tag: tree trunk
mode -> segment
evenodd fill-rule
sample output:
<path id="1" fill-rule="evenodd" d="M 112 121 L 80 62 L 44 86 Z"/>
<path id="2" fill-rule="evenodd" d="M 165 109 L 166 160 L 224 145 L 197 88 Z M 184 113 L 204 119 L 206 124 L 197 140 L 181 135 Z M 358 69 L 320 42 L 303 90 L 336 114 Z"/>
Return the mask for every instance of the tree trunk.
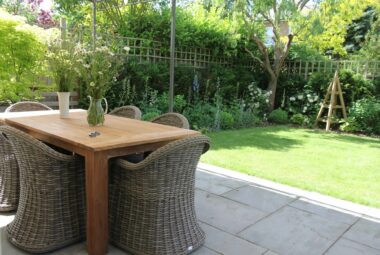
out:
<path id="1" fill-rule="evenodd" d="M 267 90 L 272 92 L 269 97 L 269 110 L 270 112 L 274 110 L 275 102 L 276 91 L 277 85 L 278 77 L 274 76 L 269 76 L 269 81 L 268 85 Z"/>

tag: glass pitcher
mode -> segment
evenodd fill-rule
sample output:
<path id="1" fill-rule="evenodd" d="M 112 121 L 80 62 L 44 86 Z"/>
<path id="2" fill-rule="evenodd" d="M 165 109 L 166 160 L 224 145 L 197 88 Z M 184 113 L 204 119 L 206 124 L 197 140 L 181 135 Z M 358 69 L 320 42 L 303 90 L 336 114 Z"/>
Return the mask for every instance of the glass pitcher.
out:
<path id="1" fill-rule="evenodd" d="M 104 123 L 105 117 L 103 116 L 107 113 L 108 109 L 108 104 L 106 99 L 105 98 L 97 99 L 93 98 L 90 96 L 87 97 L 90 99 L 90 103 L 89 107 L 87 111 L 87 121 L 90 126 L 102 126 Z M 104 100 L 106 108 L 103 111 L 102 102 Z"/>

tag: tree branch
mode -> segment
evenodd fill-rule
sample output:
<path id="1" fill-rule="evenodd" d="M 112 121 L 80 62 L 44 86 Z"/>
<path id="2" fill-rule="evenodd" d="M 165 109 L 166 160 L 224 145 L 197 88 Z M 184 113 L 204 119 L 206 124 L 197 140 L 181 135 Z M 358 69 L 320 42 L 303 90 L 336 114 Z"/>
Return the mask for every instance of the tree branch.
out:
<path id="1" fill-rule="evenodd" d="M 293 34 L 289 34 L 288 37 L 288 41 L 285 46 L 283 52 L 277 65 L 275 68 L 275 72 L 276 76 L 278 76 L 287 56 L 288 56 L 291 44 L 294 37 L 294 35 Z"/>
<path id="2" fill-rule="evenodd" d="M 250 56 L 254 59 L 259 62 L 259 64 L 263 67 L 265 67 L 263 61 L 261 59 L 254 55 L 252 51 L 250 51 L 246 46 L 245 48 L 246 52 L 248 52 Z"/>
<path id="3" fill-rule="evenodd" d="M 257 45 L 259 49 L 259 50 L 262 54 L 264 59 L 262 62 L 263 62 L 263 66 L 271 77 L 275 76 L 275 72 L 273 70 L 270 62 L 269 55 L 267 48 L 261 40 L 260 38 L 253 34 L 252 39 Z"/>
<path id="4" fill-rule="evenodd" d="M 297 9 L 300 11 L 303 9 L 310 0 L 300 0 L 297 4 Z"/>

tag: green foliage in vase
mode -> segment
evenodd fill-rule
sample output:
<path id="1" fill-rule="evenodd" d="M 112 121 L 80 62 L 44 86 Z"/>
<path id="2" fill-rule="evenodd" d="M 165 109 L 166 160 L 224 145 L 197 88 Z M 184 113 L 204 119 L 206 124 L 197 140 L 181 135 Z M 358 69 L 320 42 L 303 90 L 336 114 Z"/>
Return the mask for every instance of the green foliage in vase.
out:
<path id="1" fill-rule="evenodd" d="M 116 82 L 120 70 L 122 66 L 122 58 L 114 53 L 106 46 L 99 46 L 94 49 L 89 49 L 89 47 L 82 47 L 80 50 L 80 58 L 77 60 L 79 64 L 78 66 L 79 70 L 80 78 L 84 83 L 87 90 L 87 94 L 95 99 L 99 99 L 103 98 L 113 82 Z M 124 50 L 128 51 L 128 47 Z"/>
<path id="2" fill-rule="evenodd" d="M 46 56 L 52 76 L 55 82 L 56 87 L 58 92 L 72 92 L 77 83 L 79 74 L 78 61 L 80 48 L 77 48 L 75 44 L 70 41 L 55 40 L 49 45 L 49 49 Z"/>

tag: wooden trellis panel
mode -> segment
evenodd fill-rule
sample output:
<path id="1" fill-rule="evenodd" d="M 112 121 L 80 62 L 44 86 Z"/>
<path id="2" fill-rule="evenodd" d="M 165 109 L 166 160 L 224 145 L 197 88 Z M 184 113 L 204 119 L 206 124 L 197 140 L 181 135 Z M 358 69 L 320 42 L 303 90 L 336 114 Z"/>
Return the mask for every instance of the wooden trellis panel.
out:
<path id="1" fill-rule="evenodd" d="M 380 76 L 380 61 L 356 61 L 344 60 L 340 61 L 328 60 L 323 61 L 288 61 L 284 64 L 286 69 L 289 74 L 297 74 L 302 75 L 306 79 L 312 74 L 316 72 L 332 73 L 336 70 L 343 69 L 347 69 L 362 74 L 365 78 L 370 79 L 374 79 Z"/>
<path id="2" fill-rule="evenodd" d="M 332 119 L 336 116 L 336 110 L 338 109 L 342 111 L 343 117 L 346 121 L 347 117 L 346 110 L 340 83 L 338 73 L 338 71 L 336 71 L 333 79 L 329 86 L 323 102 L 320 109 L 317 117 L 315 122 L 315 126 L 317 126 L 319 122 L 326 122 L 326 131 L 329 131 L 332 123 L 337 122 Z M 327 117 L 325 119 L 323 116 L 325 109 L 328 109 Z M 337 99 L 339 99 L 339 104 L 337 104 Z"/>

